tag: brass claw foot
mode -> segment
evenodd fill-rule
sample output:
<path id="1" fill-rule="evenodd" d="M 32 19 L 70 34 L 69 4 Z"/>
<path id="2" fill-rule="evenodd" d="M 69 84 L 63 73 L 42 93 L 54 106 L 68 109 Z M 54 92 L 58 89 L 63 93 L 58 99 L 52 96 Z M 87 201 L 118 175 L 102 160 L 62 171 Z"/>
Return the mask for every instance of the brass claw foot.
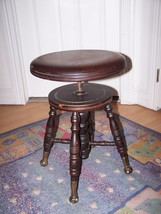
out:
<path id="1" fill-rule="evenodd" d="M 124 171 L 127 175 L 128 174 L 132 173 L 132 167 L 130 166 L 128 156 L 124 156 L 126 157 L 122 157 L 122 159 L 124 166 Z"/>
<path id="2" fill-rule="evenodd" d="M 74 204 L 78 202 L 79 201 L 78 192 L 77 194 L 78 184 L 78 180 L 76 181 L 71 181 L 71 195 L 69 199 L 70 202 Z"/>
<path id="3" fill-rule="evenodd" d="M 40 165 L 45 167 L 46 165 L 47 167 L 48 163 L 49 152 L 44 152 L 43 155 L 43 157 L 41 161 L 40 160 Z"/>
<path id="4" fill-rule="evenodd" d="M 40 162 L 40 165 L 44 167 L 48 165 L 48 161 L 42 159 Z"/>
<path id="5" fill-rule="evenodd" d="M 70 196 L 69 201 L 74 204 L 78 202 L 79 201 L 79 197 L 77 196 Z"/>
<path id="6" fill-rule="evenodd" d="M 131 168 L 133 167 L 127 166 L 124 168 L 124 172 L 127 174 L 128 174 L 132 173 L 133 169 Z"/>

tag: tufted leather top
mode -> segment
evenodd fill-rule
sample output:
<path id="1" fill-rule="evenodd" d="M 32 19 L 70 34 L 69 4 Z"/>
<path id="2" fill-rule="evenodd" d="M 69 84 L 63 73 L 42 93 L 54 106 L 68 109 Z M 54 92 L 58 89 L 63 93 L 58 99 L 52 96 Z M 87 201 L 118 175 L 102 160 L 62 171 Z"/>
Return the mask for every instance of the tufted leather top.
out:
<path id="1" fill-rule="evenodd" d="M 40 78 L 59 81 L 67 81 L 71 82 L 82 81 L 94 80 L 98 79 L 109 78 L 116 75 L 120 75 L 126 67 L 126 58 L 122 54 L 115 52 L 103 50 L 72 50 L 70 51 L 64 51 L 51 53 L 43 55 L 35 59 L 31 62 L 30 69 L 32 74 Z"/>

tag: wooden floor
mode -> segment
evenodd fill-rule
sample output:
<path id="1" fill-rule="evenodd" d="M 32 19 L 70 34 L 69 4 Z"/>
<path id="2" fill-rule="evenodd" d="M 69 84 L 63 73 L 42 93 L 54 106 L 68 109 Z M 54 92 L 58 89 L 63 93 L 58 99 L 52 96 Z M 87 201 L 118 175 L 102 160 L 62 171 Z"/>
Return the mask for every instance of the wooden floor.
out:
<path id="1" fill-rule="evenodd" d="M 21 126 L 27 124 L 43 119 L 48 117 L 49 106 L 47 102 L 38 102 L 36 103 L 30 102 L 23 106 L 1 105 L 0 108 L 0 133 L 2 133 L 13 129 Z M 114 111 L 115 112 L 131 120 L 144 126 L 152 129 L 161 133 L 161 110 L 156 112 L 156 111 L 151 110 L 137 105 L 122 105 L 118 103 L 114 103 L 113 105 Z"/>

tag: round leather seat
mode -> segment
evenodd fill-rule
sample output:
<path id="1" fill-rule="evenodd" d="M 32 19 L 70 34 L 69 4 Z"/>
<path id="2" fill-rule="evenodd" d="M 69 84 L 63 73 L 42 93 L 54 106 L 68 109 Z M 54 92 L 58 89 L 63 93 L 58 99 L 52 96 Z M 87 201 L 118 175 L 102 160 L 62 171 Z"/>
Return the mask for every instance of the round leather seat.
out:
<path id="1" fill-rule="evenodd" d="M 30 69 L 32 74 L 38 77 L 45 79 L 53 80 L 58 81 L 66 81 L 73 82 L 93 80 L 107 78 L 117 75 L 121 74 L 126 67 L 126 58 L 122 54 L 110 51 L 100 50 L 71 50 L 73 51 L 68 51 L 56 52 L 43 55 L 37 58 L 31 62 Z"/>

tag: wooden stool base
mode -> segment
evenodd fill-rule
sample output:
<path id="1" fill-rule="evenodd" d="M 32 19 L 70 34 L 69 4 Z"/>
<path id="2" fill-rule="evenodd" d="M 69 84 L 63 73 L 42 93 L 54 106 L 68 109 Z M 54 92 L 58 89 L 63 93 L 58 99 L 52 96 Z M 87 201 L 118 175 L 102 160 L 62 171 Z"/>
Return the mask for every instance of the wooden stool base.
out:
<path id="1" fill-rule="evenodd" d="M 69 160 L 71 180 L 71 195 L 69 199 L 70 203 L 77 203 L 79 199 L 78 194 L 78 189 L 79 177 L 81 173 L 82 159 L 88 158 L 90 152 L 92 147 L 99 145 L 100 146 L 116 146 L 119 153 L 121 157 L 124 167 L 125 173 L 130 174 L 132 171 L 131 165 L 130 167 L 127 151 L 127 147 L 120 132 L 119 127 L 112 111 L 111 100 L 111 96 L 110 87 L 97 84 L 86 83 L 83 88 L 85 93 L 80 94 L 76 94 L 76 84 L 66 85 L 68 86 L 63 86 L 52 91 L 49 95 L 50 110 L 49 114 L 49 118 L 46 127 L 46 131 L 44 141 L 44 150 L 43 157 L 40 163 L 42 166 L 46 166 L 48 162 L 50 151 L 54 143 L 59 143 L 70 144 L 70 160 Z M 105 110 L 110 124 L 110 128 L 114 138 L 114 142 L 104 141 L 95 141 L 94 138 L 95 125 L 94 118 L 94 111 L 102 108 Z M 71 121 L 71 139 L 61 139 L 55 138 L 56 132 L 55 127 L 55 123 L 56 109 L 72 112 Z"/>

